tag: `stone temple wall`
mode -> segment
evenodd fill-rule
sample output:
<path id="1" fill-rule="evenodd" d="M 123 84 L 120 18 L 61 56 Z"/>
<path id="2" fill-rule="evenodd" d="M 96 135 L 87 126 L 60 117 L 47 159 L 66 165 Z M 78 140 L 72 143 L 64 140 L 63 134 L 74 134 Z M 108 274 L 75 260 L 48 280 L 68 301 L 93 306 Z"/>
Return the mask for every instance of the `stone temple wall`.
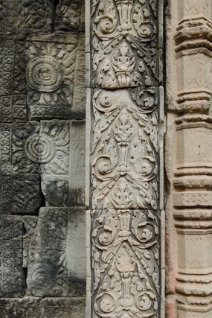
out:
<path id="1" fill-rule="evenodd" d="M 0 0 L 0 318 L 127 318 L 212 318 L 212 178 L 212 59 L 212 0 Z"/>
<path id="2" fill-rule="evenodd" d="M 54 318 L 83 317 L 85 305 L 85 278 L 86 274 L 85 255 L 85 210 L 84 206 L 85 160 L 85 91 L 84 4 L 79 0 L 72 1 L 64 0 L 53 1 L 47 0 L 0 0 L 0 7 L 0 318 Z"/>

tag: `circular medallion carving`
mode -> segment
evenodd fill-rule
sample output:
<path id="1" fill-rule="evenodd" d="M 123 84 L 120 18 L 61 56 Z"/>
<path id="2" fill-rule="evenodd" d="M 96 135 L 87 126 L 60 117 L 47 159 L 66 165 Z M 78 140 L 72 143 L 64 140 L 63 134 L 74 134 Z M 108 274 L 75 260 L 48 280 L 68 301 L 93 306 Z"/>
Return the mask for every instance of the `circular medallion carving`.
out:
<path id="1" fill-rule="evenodd" d="M 62 79 L 62 73 L 57 62 L 54 58 L 50 57 L 42 57 L 38 58 L 34 58 L 29 64 L 27 70 L 28 85 L 33 89 L 37 91 L 44 92 L 52 92 L 58 89 L 61 83 Z"/>
<path id="2" fill-rule="evenodd" d="M 153 305 L 154 301 L 151 296 L 147 293 L 143 293 L 139 295 L 138 296 L 136 299 L 136 304 L 139 309 L 143 311 L 151 311 L 153 309 Z"/>
<path id="3" fill-rule="evenodd" d="M 55 270 L 51 264 L 42 262 L 43 263 L 35 263 L 30 265 L 29 267 L 27 280 L 27 284 L 28 288 L 32 291 L 34 295 L 39 296 L 43 295 L 43 294 L 51 288 L 53 283 L 54 283 L 53 278 L 55 275 Z"/>
<path id="4" fill-rule="evenodd" d="M 38 163 L 46 163 L 48 162 L 54 157 L 55 153 L 55 149 L 54 144 L 52 138 L 44 134 L 36 134 L 32 136 L 31 136 L 26 140 L 25 147 L 25 151 L 28 158 L 32 161 Z"/>
<path id="5" fill-rule="evenodd" d="M 113 296 L 109 293 L 104 293 L 100 295 L 96 298 L 96 304 L 97 304 L 96 308 L 96 312 L 101 315 L 101 316 L 106 317 L 114 311 L 116 306 L 115 305 L 115 300 Z"/>

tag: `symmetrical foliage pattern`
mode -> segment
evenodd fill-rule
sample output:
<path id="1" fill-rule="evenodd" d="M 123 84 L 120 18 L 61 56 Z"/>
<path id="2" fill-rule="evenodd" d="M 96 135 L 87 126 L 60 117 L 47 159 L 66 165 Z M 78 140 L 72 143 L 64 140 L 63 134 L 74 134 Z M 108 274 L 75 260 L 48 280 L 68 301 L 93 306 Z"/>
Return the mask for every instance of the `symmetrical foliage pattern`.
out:
<path id="1" fill-rule="evenodd" d="M 159 222 L 157 214 L 153 211 L 127 210 L 107 210 L 96 211 L 93 227 L 92 237 L 93 271 L 94 286 L 93 290 L 94 304 L 94 317 L 158 317 L 159 307 L 158 301 L 160 292 L 159 283 L 159 252 L 158 248 L 159 232 Z"/>
<path id="2" fill-rule="evenodd" d="M 93 30 L 92 53 L 92 62 L 94 84 L 106 88 L 134 87 L 139 86 L 145 82 L 151 86 L 156 81 L 157 77 L 157 0 L 129 0 L 125 1 L 119 0 L 96 0 L 92 2 L 92 24 Z"/>
<path id="3" fill-rule="evenodd" d="M 158 7 L 158 1 L 136 0 L 99 0 L 91 2 L 91 23 L 92 27 L 91 42 L 91 73 L 92 103 L 91 115 L 92 119 L 91 148 L 91 193 L 90 197 L 91 219 L 91 234 L 92 272 L 91 278 L 92 294 L 92 316 L 96 318 L 109 317 L 121 317 L 125 318 L 134 317 L 160 317 L 160 226 L 159 197 L 159 110 L 160 98 L 159 94 Z"/>
<path id="4" fill-rule="evenodd" d="M 157 209 L 158 201 L 158 145 L 157 141 L 158 117 L 158 113 L 154 110 L 158 107 L 157 95 L 154 89 L 141 92 L 139 90 L 131 91 L 131 98 L 129 92 L 117 90 L 115 92 L 101 91 L 96 91 L 93 97 L 93 101 L 94 121 L 92 149 L 93 156 L 92 167 L 92 182 L 93 186 L 92 209 L 107 208 L 120 208 L 127 209 L 131 208 L 142 209 Z M 139 107 L 133 100 L 138 101 Z"/>

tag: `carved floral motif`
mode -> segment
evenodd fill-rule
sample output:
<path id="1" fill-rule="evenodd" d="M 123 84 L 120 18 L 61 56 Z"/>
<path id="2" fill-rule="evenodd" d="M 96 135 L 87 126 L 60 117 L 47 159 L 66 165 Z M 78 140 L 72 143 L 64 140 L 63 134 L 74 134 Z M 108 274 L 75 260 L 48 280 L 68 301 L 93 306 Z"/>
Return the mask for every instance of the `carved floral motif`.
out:
<path id="1" fill-rule="evenodd" d="M 36 122 L 31 122 L 27 124 L 20 124 L 14 125 L 13 134 L 13 171 L 16 172 L 23 173 L 39 172 L 47 174 L 66 174 L 68 171 L 69 138 L 69 123 L 65 121 L 43 121 L 39 124 Z"/>
<path id="2" fill-rule="evenodd" d="M 28 91 L 27 102 L 30 108 L 31 118 L 69 118 L 73 101 L 74 86 L 75 63 L 77 56 L 78 41 L 75 35 L 69 38 L 61 41 L 58 37 L 52 38 L 47 37 L 34 39 L 28 42 L 27 59 L 28 59 L 26 75 L 27 73 L 27 79 Z"/>
<path id="3" fill-rule="evenodd" d="M 94 307 L 94 317 L 158 317 L 159 306 L 158 302 L 159 288 L 159 220 L 153 211 L 109 210 L 105 209 L 93 214 L 94 219 L 92 237 L 93 246 L 92 248 L 94 279 L 93 297 L 95 302 Z"/>
<path id="4" fill-rule="evenodd" d="M 152 88 L 151 93 L 147 92 L 132 91 L 132 97 L 125 91 L 108 92 L 106 91 L 96 91 L 93 97 L 94 114 L 95 118 L 93 133 L 93 145 L 92 154 L 93 158 L 92 167 L 92 180 L 93 188 L 92 209 L 107 208 L 118 208 L 157 209 L 158 193 L 158 149 L 157 132 L 158 114 L 154 110 L 157 106 L 157 99 L 156 91 Z M 140 102 L 141 109 L 134 103 L 133 99 Z"/>
<path id="5" fill-rule="evenodd" d="M 94 84 L 103 88 L 109 88 L 132 87 L 139 86 L 148 78 L 152 77 L 152 80 L 157 81 L 157 76 L 156 63 L 157 59 L 156 55 L 157 51 L 156 39 L 157 25 L 157 5 L 155 0 L 151 1 L 143 0 L 129 0 L 125 1 L 117 0 L 93 0 L 92 7 L 92 24 L 93 28 L 92 41 L 92 48 L 94 79 Z"/>
<path id="6" fill-rule="evenodd" d="M 94 88 L 92 92 L 92 105 L 91 109 L 93 121 L 91 143 L 91 195 L 90 199 L 92 231 L 91 239 L 92 263 L 92 275 L 91 279 L 92 293 L 92 314 L 94 318 L 101 317 L 127 318 L 134 317 L 160 317 L 160 223 L 158 210 L 159 206 L 159 144 L 158 140 L 159 118 L 159 85 L 158 72 L 159 66 L 158 41 L 158 0 L 93 0 L 91 7 L 91 21 L 92 25 L 91 42 L 91 84 Z"/>

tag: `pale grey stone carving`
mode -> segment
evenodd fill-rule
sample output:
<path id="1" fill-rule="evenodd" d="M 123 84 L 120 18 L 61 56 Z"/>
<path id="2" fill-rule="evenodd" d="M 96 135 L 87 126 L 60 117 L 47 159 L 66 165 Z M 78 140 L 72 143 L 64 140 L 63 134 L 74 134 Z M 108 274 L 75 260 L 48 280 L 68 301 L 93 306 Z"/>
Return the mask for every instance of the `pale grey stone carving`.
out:
<path id="1" fill-rule="evenodd" d="M 90 252 L 92 256 L 88 278 L 88 289 L 90 293 L 91 302 L 88 306 L 88 315 L 95 318 L 106 317 L 161 317 L 161 259 L 160 236 L 161 229 L 160 192 L 159 188 L 160 178 L 160 151 L 159 138 L 160 110 L 163 101 L 159 91 L 160 80 L 159 75 L 160 64 L 159 41 L 159 1 L 119 0 L 92 0 L 89 7 L 91 28 L 89 45 L 86 50 L 90 53 L 90 74 L 88 96 L 90 103 L 90 112 L 87 118 L 91 118 L 90 141 L 90 179 L 87 186 L 88 199 L 86 203 L 90 211 L 91 230 L 87 230 L 91 240 Z"/>

